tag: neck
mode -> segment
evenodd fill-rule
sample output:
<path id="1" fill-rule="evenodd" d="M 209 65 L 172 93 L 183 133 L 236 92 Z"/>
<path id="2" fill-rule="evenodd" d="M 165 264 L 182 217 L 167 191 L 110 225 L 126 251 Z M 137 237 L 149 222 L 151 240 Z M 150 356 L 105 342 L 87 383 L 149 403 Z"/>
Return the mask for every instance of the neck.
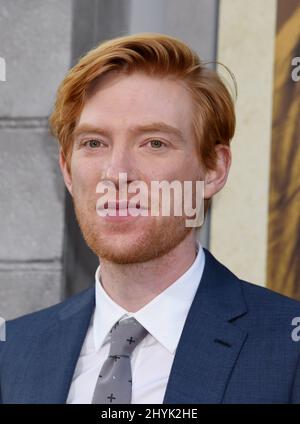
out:
<path id="1" fill-rule="evenodd" d="M 127 264 L 117 264 L 101 259 L 101 263 L 100 274 L 102 286 L 110 297 L 118 304 L 129 312 L 136 312 L 176 281 L 191 266 L 195 259 L 196 255 L 196 238 L 194 233 L 190 232 L 186 238 L 178 245 L 165 255 L 143 263 Z"/>

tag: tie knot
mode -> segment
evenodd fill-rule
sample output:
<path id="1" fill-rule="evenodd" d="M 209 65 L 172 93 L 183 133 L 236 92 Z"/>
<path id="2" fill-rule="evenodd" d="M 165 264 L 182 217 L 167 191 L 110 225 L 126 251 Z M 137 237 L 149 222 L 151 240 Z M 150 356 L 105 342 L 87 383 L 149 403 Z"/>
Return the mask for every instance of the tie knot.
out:
<path id="1" fill-rule="evenodd" d="M 113 326 L 110 332 L 111 334 L 111 340 L 109 356 L 115 356 L 120 355 L 130 356 L 133 351 L 138 344 L 147 334 L 147 331 L 135 318 L 132 317 L 119 321 Z"/>

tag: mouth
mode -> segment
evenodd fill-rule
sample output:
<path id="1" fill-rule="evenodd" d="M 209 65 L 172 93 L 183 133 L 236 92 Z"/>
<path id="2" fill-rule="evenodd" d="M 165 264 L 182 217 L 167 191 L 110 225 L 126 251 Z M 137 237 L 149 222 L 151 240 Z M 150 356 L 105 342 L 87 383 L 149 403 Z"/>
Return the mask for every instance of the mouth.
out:
<path id="1" fill-rule="evenodd" d="M 104 209 L 108 209 L 123 210 L 131 208 L 128 201 L 124 200 L 125 201 L 120 201 L 114 202 L 116 201 L 108 202 L 108 201 L 104 203 Z M 137 203 L 135 206 L 136 209 L 141 209 L 140 202 L 137 202 Z"/>
<path id="2" fill-rule="evenodd" d="M 107 201 L 103 203 L 103 204 L 96 208 L 98 215 L 108 220 L 115 221 L 126 219 L 135 219 L 142 215 L 146 215 L 148 208 L 143 207 L 140 202 L 136 202 L 133 206 L 129 202 L 125 200 L 124 201 Z"/>

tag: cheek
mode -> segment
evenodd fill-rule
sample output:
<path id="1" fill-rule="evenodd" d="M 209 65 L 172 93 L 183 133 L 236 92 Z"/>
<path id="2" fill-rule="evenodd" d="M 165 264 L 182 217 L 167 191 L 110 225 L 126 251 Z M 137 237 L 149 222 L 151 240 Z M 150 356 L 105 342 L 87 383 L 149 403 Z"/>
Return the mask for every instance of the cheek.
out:
<path id="1" fill-rule="evenodd" d="M 199 176 L 200 175 L 199 171 L 199 167 L 191 161 L 192 162 L 182 164 L 179 167 L 178 165 L 173 167 L 168 170 L 168 180 L 188 181 L 192 181 L 196 180 Z"/>
<path id="2" fill-rule="evenodd" d="M 165 164 L 165 166 L 160 169 L 161 179 L 174 180 L 185 181 L 189 181 L 200 180 L 203 175 L 203 172 L 198 156 L 189 151 L 184 154 L 178 156 L 171 161 Z"/>
<path id="3" fill-rule="evenodd" d="M 143 168 L 143 174 L 146 180 L 151 181 L 157 181 L 168 180 L 166 181 L 181 180 L 186 173 L 188 168 L 187 164 L 182 162 L 179 158 L 175 159 L 170 160 L 160 163 L 156 166 L 152 163 L 149 168 L 149 164 Z"/>
<path id="4" fill-rule="evenodd" d="M 196 156 L 191 157 L 187 164 L 186 165 L 184 172 L 185 178 L 183 179 L 188 180 L 194 180 L 192 181 L 199 180 L 203 180 L 205 174 L 204 169 L 200 162 L 199 158 L 195 155 Z"/>
<path id="5" fill-rule="evenodd" d="M 74 166 L 72 170 L 72 185 L 74 194 L 81 198 L 90 198 L 96 196 L 96 188 L 99 181 L 95 172 L 93 172 L 89 169 L 82 167 L 76 167 Z"/>

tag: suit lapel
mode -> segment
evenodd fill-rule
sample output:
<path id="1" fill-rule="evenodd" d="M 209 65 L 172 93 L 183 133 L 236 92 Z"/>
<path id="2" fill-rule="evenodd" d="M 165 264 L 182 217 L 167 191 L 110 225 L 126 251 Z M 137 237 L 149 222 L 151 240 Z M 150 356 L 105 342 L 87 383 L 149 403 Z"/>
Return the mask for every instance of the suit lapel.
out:
<path id="1" fill-rule="evenodd" d="M 28 362 L 24 372 L 24 376 L 18 385 L 20 389 L 15 391 L 13 403 L 65 403 L 67 398 L 74 371 L 90 321 L 94 307 L 94 288 L 86 291 L 79 296 L 75 296 L 67 306 L 63 308 L 55 319 L 37 336 L 29 347 Z"/>
<path id="2" fill-rule="evenodd" d="M 239 280 L 216 260 L 205 250 L 206 261 L 203 276 L 187 317 L 176 352 L 167 386 L 163 403 L 220 403 L 241 349 L 248 334 L 232 323 L 247 311 Z M 22 353 L 29 358 L 26 365 L 19 373 L 18 385 L 14 387 L 11 402 L 16 403 L 65 403 L 67 398 L 74 371 L 95 305 L 94 288 L 92 288 L 71 299 L 63 309 L 36 335 L 28 348 Z"/>
<path id="3" fill-rule="evenodd" d="M 163 403 L 221 403 L 228 382 L 232 371 L 238 358 L 239 353 L 247 337 L 247 333 L 237 327 L 232 321 L 248 312 L 242 293 L 241 284 L 235 276 L 215 259 L 209 252 L 205 249 L 205 266 L 202 278 L 188 315 L 176 352 L 167 386 Z"/>

